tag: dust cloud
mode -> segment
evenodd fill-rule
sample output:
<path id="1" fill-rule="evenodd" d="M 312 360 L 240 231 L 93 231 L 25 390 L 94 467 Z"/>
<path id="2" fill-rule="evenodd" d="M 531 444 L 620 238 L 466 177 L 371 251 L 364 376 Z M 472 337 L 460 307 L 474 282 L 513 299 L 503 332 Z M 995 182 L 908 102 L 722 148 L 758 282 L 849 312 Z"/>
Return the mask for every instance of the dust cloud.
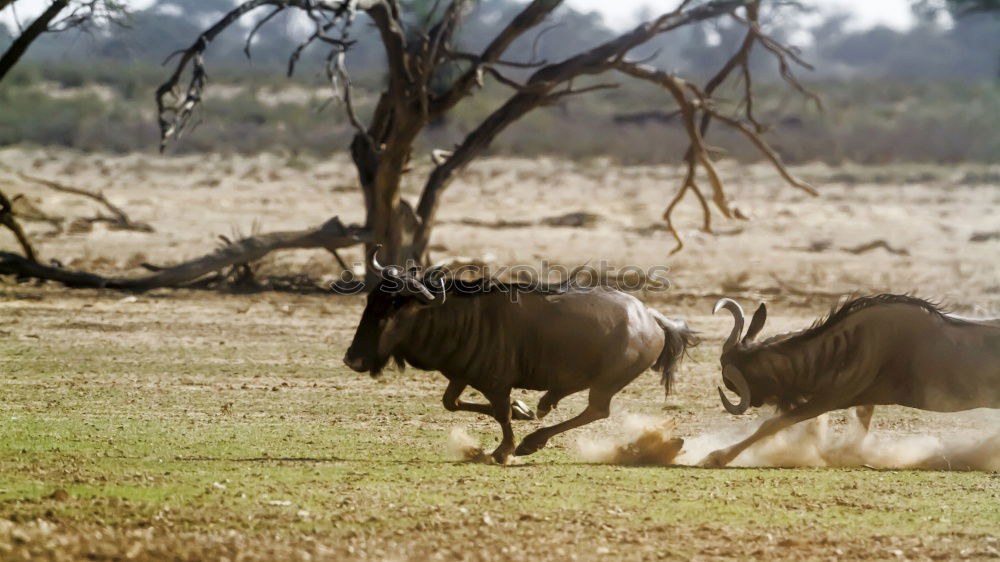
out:
<path id="1" fill-rule="evenodd" d="M 614 438 L 583 438 L 578 440 L 576 448 L 579 457 L 589 462 L 638 466 L 667 466 L 675 464 L 675 460 L 685 443 L 684 440 L 674 435 L 676 426 L 672 420 L 632 414 L 624 416 L 621 435 Z"/>
<path id="2" fill-rule="evenodd" d="M 826 415 L 794 426 L 754 445 L 735 459 L 729 466 L 754 467 L 864 467 L 884 469 L 911 469 L 1000 471 L 1000 433 L 994 417 L 983 414 L 982 430 L 966 429 L 939 435 L 911 435 L 873 431 L 866 434 L 860 424 L 850 419 L 845 427 L 833 429 Z M 671 420 L 632 415 L 625 415 L 617 436 L 602 438 L 583 438 L 577 442 L 577 457 L 588 462 L 629 465 L 696 465 L 711 452 L 739 442 L 755 430 L 757 426 L 734 425 L 682 440 L 676 434 L 675 425 Z"/>
<path id="3" fill-rule="evenodd" d="M 446 447 L 449 455 L 454 458 L 468 462 L 486 464 L 496 464 L 491 455 L 487 453 L 483 450 L 479 441 L 468 433 L 464 427 L 454 427 L 449 433 Z"/>

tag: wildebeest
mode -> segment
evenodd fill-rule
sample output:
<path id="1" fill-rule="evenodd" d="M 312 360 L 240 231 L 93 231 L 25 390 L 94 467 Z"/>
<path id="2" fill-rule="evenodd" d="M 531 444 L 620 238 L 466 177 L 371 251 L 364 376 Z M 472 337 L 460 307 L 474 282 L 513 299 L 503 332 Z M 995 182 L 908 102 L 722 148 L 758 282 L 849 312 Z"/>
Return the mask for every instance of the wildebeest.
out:
<path id="1" fill-rule="evenodd" d="M 725 387 L 739 394 L 739 404 L 733 405 L 719 387 L 722 404 L 729 413 L 738 415 L 767 403 L 776 405 L 780 414 L 765 421 L 750 437 L 728 448 L 713 452 L 701 462 L 703 466 L 724 466 L 757 441 L 794 424 L 833 410 L 857 407 L 855 413 L 867 431 L 874 405 L 899 405 L 932 411 L 951 412 L 977 408 L 1000 408 L 1000 319 L 967 319 L 947 314 L 931 303 L 913 296 L 887 294 L 847 299 L 825 319 L 804 330 L 778 335 L 758 343 L 754 341 L 766 321 L 767 309 L 762 303 L 755 313 L 745 336 L 740 339 L 744 323 L 743 311 L 737 302 L 725 297 L 716 304 L 714 313 L 724 308 L 732 313 L 736 324 L 724 345 L 720 360 Z"/>
<path id="2" fill-rule="evenodd" d="M 541 449 L 552 436 L 608 416 L 611 398 L 646 369 L 658 370 L 667 393 L 678 362 L 696 338 L 683 321 L 672 320 L 647 307 L 634 297 L 607 287 L 581 288 L 566 284 L 540 287 L 496 282 L 487 278 L 473 283 L 453 279 L 446 284 L 436 270 L 421 272 L 377 264 L 374 249 L 368 256 L 370 268 L 380 272 L 381 279 L 368 296 L 367 305 L 343 362 L 356 371 L 378 376 L 390 359 L 421 369 L 440 371 L 449 381 L 442 403 L 449 411 L 466 410 L 495 417 L 502 429 L 502 439 L 492 456 L 501 465 L 513 455 L 527 455 Z M 564 397 L 589 388 L 588 404 L 582 413 L 566 421 L 536 430 L 520 442 L 515 451 L 510 393 L 515 388 L 546 391 L 537 405 L 537 416 L 542 419 Z M 458 398 L 466 387 L 472 387 L 487 397 L 488 404 L 464 402 Z"/>

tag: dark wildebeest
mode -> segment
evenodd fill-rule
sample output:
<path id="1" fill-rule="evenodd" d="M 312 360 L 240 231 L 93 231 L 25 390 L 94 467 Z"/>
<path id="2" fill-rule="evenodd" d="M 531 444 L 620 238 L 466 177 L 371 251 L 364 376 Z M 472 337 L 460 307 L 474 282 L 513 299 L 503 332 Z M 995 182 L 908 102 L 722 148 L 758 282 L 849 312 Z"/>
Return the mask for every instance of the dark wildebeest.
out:
<path id="1" fill-rule="evenodd" d="M 696 338 L 684 322 L 668 319 L 631 296 L 608 287 L 578 288 L 570 285 L 543 287 L 500 283 L 487 279 L 474 282 L 451 280 L 448 289 L 437 271 L 420 272 L 377 264 L 374 251 L 369 254 L 369 266 L 383 277 L 369 294 L 367 304 L 344 361 L 352 370 L 378 376 L 391 357 L 401 366 L 407 363 L 419 369 L 440 371 L 449 381 L 443 400 L 445 409 L 471 411 L 494 417 L 501 425 L 503 437 L 492 457 L 499 463 L 506 463 L 512 454 L 527 455 L 539 450 L 555 435 L 608 416 L 611 398 L 649 367 L 660 372 L 667 392 L 678 361 Z M 515 449 L 510 393 L 513 388 L 547 391 L 538 402 L 538 418 L 542 418 L 564 397 L 589 388 L 588 405 L 582 413 L 568 420 L 530 433 Z M 473 387 L 487 398 L 489 404 L 463 402 L 459 398 L 465 387 Z"/>
<path id="2" fill-rule="evenodd" d="M 1000 319 L 984 320 L 965 319 L 941 312 L 934 304 L 911 296 L 885 294 L 846 300 L 825 319 L 802 331 L 778 335 L 758 343 L 753 341 L 765 323 L 767 312 L 763 303 L 757 309 L 745 336 L 740 340 L 744 322 L 743 311 L 736 301 L 726 298 L 717 302 L 714 313 L 725 307 L 734 315 L 735 325 L 723 348 L 721 359 L 723 381 L 728 389 L 738 393 L 741 401 L 734 406 L 719 387 L 723 407 L 731 414 L 741 415 L 750 407 L 768 403 L 777 405 L 780 414 L 765 421 L 750 437 L 732 446 L 709 454 L 702 462 L 703 466 L 725 466 L 752 444 L 787 427 L 833 410 L 856 407 L 855 413 L 867 432 L 875 405 L 898 405 L 940 412 L 951 412 L 977 408 L 1000 408 Z"/>

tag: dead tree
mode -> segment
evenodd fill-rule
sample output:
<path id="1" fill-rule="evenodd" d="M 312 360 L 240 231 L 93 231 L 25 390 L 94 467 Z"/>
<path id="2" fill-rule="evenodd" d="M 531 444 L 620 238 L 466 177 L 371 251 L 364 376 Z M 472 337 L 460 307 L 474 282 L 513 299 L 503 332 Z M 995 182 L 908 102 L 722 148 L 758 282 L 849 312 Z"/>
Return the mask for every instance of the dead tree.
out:
<path id="1" fill-rule="evenodd" d="M 181 136 L 208 89 L 204 55 L 217 35 L 253 12 L 266 11 L 249 29 L 246 39 L 247 54 L 257 31 L 284 10 L 297 10 L 312 22 L 312 32 L 290 55 L 288 70 L 291 75 L 304 48 L 317 43 L 327 47 L 326 74 L 355 132 L 350 148 L 366 207 L 366 223 L 355 232 L 355 240 L 382 246 L 381 260 L 398 263 L 409 259 L 426 263 L 428 244 L 445 191 L 465 166 L 485 152 L 495 137 L 532 110 L 554 104 L 569 97 L 615 87 L 613 80 L 625 77 L 650 81 L 664 88 L 683 121 L 691 144 L 686 154 L 687 174 L 681 186 L 668 186 L 674 193 L 663 218 L 681 248 L 682 240 L 670 218 L 683 196 L 693 192 L 703 208 L 703 229 L 711 230 L 712 204 L 725 217 L 742 218 L 742 213 L 731 204 L 704 139 L 712 120 L 739 131 L 765 155 L 791 185 L 815 194 L 810 186 L 792 177 L 760 135 L 765 128 L 754 117 L 749 55 L 755 45 L 773 54 L 785 79 L 805 93 L 790 71 L 793 64 L 805 65 L 796 52 L 765 35 L 759 24 L 760 0 L 710 0 L 693 5 L 692 0 L 682 0 L 677 7 L 587 51 L 557 62 L 508 60 L 504 54 L 513 42 L 536 28 L 563 2 L 559 0 L 532 0 L 479 52 L 462 51 L 455 42 L 456 31 L 476 0 L 435 0 L 429 13 L 419 18 L 400 0 L 245 0 L 200 34 L 191 45 L 174 53 L 168 60 L 177 59 L 173 72 L 156 93 L 162 148 Z M 746 29 L 745 39 L 725 65 L 704 85 L 649 67 L 629 58 L 631 51 L 663 33 L 727 17 Z M 511 89 L 511 95 L 452 148 L 432 151 L 434 166 L 424 181 L 419 199 L 414 206 L 401 197 L 400 184 L 419 134 L 482 86 L 489 79 Z M 386 81 L 372 115 L 365 121 L 356 113 L 345 56 L 353 43 L 351 35 L 357 15 L 364 14 L 374 25 L 386 54 Z M 743 80 L 743 101 L 738 115 L 722 112 L 711 95 L 734 72 Z M 531 70 L 526 80 L 515 80 L 508 69 Z M 18 267 L 0 257 L 0 272 Z M 704 191 L 698 180 L 700 170 L 707 179 L 710 192 Z M 34 270 L 32 276 L 45 276 L 53 272 Z M 608 82 L 594 79 L 606 75 Z"/>
<path id="2" fill-rule="evenodd" d="M 713 118 L 747 136 L 794 186 L 813 192 L 811 187 L 793 178 L 759 135 L 764 128 L 754 119 L 752 86 L 748 62 L 751 49 L 758 44 L 776 57 L 783 76 L 801 90 L 790 70 L 791 63 L 805 64 L 794 51 L 764 35 L 758 22 L 760 0 L 712 0 L 692 7 L 689 0 L 668 12 L 590 50 L 556 63 L 505 60 L 504 53 L 515 40 L 539 26 L 562 2 L 558 0 L 533 0 L 479 52 L 463 52 L 455 47 L 454 35 L 474 0 L 437 1 L 418 31 L 399 0 L 316 1 L 312 0 L 248 0 L 230 11 L 181 52 L 174 72 L 157 92 L 162 144 L 179 137 L 206 92 L 205 53 L 214 37 L 246 15 L 262 7 L 271 10 L 252 27 L 247 38 L 248 52 L 254 33 L 281 11 L 294 9 L 305 13 L 314 24 L 313 33 L 290 55 L 290 74 L 302 50 L 316 41 L 328 45 L 327 74 L 356 133 L 350 147 L 367 209 L 366 226 L 373 244 L 381 244 L 387 261 L 413 259 L 423 262 L 442 196 L 456 174 L 487 149 L 496 136 L 527 113 L 570 96 L 615 87 L 613 83 L 573 85 L 589 77 L 619 73 L 663 85 L 681 110 L 692 145 L 687 154 L 688 175 L 664 216 L 680 245 L 680 238 L 669 219 L 678 200 L 691 190 L 703 204 L 706 229 L 710 229 L 710 208 L 696 178 L 698 168 L 704 170 L 712 190 L 712 201 L 725 217 L 740 216 L 728 203 L 725 190 L 702 139 Z M 660 34 L 721 17 L 730 17 L 746 28 L 746 39 L 726 65 L 704 87 L 628 60 L 629 52 Z M 400 196 L 400 182 L 418 135 L 430 122 L 443 116 L 490 78 L 512 89 L 512 94 L 449 152 L 438 152 L 416 205 L 408 205 Z M 352 103 L 351 82 L 344 62 L 356 13 L 364 12 L 376 27 L 387 57 L 387 81 L 371 118 L 363 124 Z M 710 94 L 737 69 L 745 85 L 743 116 L 726 116 L 716 109 Z M 504 68 L 533 68 L 533 74 L 522 82 L 504 75 Z M 453 64 L 464 70 L 442 87 L 438 85 Z M 416 229 L 410 235 L 402 225 L 415 218 Z M 179 88 L 187 72 L 186 88 Z"/>

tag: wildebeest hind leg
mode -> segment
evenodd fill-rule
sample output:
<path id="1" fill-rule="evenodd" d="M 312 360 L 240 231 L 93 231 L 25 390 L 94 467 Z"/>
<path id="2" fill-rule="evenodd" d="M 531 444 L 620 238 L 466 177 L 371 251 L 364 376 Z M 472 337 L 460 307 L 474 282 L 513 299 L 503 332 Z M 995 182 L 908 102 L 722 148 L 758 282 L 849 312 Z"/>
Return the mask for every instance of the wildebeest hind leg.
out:
<path id="1" fill-rule="evenodd" d="M 539 429 L 524 438 L 515 451 L 515 455 L 521 456 L 531 454 L 544 447 L 549 439 L 558 434 L 584 425 L 608 417 L 610 412 L 610 402 L 615 392 L 610 392 L 604 389 L 592 388 L 589 394 L 587 407 L 578 415 L 563 422 Z"/>

